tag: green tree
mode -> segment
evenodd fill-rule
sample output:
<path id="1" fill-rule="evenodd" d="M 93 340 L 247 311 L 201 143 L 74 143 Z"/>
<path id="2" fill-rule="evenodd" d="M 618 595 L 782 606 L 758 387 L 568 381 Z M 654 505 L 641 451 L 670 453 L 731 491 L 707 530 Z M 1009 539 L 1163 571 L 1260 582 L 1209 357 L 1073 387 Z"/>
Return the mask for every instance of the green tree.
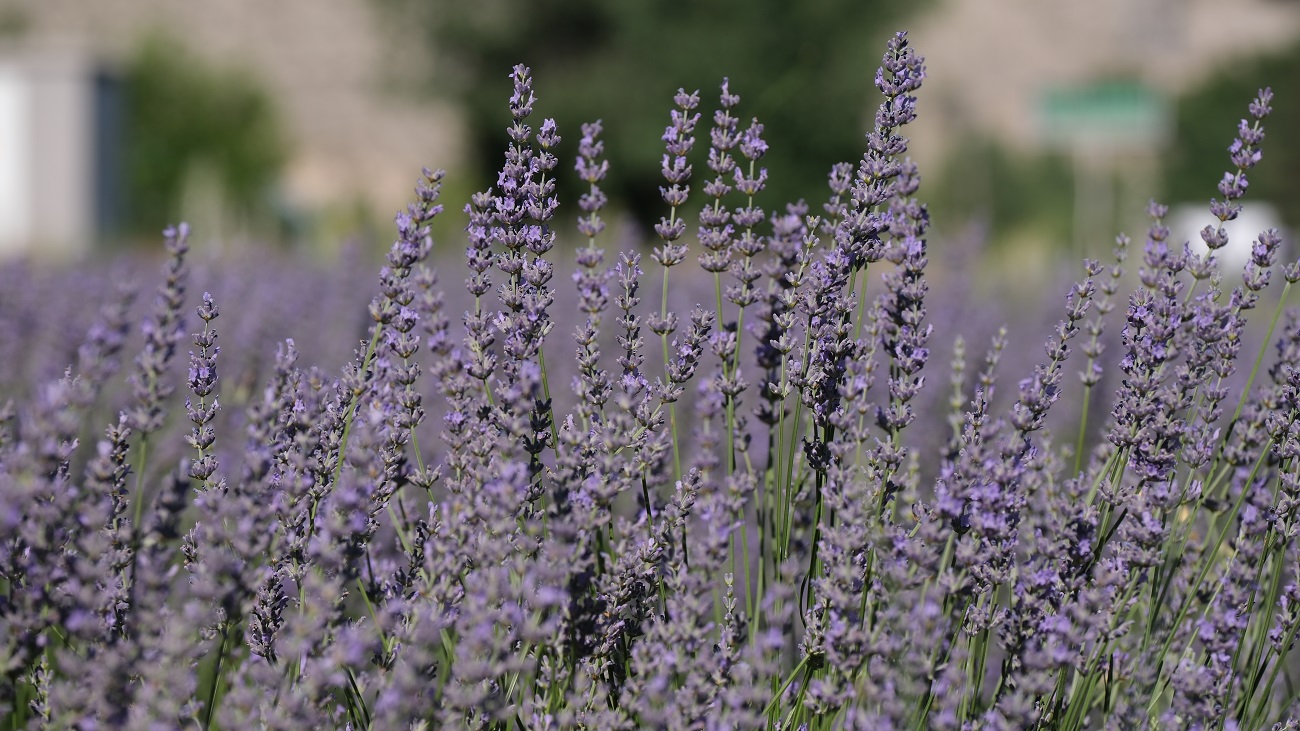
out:
<path id="1" fill-rule="evenodd" d="M 1300 43 L 1280 52 L 1233 62 L 1179 98 L 1177 102 L 1175 139 L 1167 157 L 1164 172 L 1164 191 L 1168 201 L 1199 201 L 1221 196 L 1207 184 L 1220 178 L 1230 165 L 1222 130 L 1232 128 L 1244 115 L 1246 105 L 1262 87 L 1271 85 L 1275 93 L 1272 113 L 1266 123 L 1268 134 L 1263 146 L 1264 161 L 1251 172 L 1249 199 L 1269 202 L 1277 206 L 1285 223 L 1292 228 L 1300 226 L 1300 138 L 1292 132 L 1300 128 Z"/>
<path id="2" fill-rule="evenodd" d="M 945 233 L 956 234 L 977 220 L 988 226 L 995 244 L 1026 231 L 1033 231 L 1054 245 L 1063 245 L 1069 241 L 1073 214 L 1075 177 L 1070 160 L 1057 154 L 1017 153 L 989 138 L 971 133 L 954 146 L 943 167 L 932 177 L 927 198 L 938 225 L 946 227 Z"/>
<path id="3" fill-rule="evenodd" d="M 183 194 L 190 177 L 200 170 L 211 178 L 230 212 L 246 219 L 265 214 L 269 190 L 279 175 L 287 156 L 287 144 L 271 97 L 253 77 L 242 71 L 211 67 L 171 39 L 156 36 L 146 39 L 128 61 L 123 74 L 125 145 L 123 159 L 127 180 L 126 201 L 131 229 L 152 232 L 179 215 Z"/>
<path id="4" fill-rule="evenodd" d="M 658 192 L 663 132 L 675 90 L 701 90 L 703 118 L 696 150 L 707 146 L 708 114 L 716 107 L 719 84 L 725 76 L 742 99 L 738 112 L 745 123 L 753 116 L 763 123 L 770 150 L 763 162 L 772 177 L 763 203 L 770 208 L 802 196 L 820 198 L 831 164 L 859 157 L 874 101 L 873 79 L 883 41 L 895 28 L 901 8 L 918 6 L 897 0 L 624 0 L 611 3 L 600 0 L 380 0 L 406 22 L 419 23 L 442 71 L 436 81 L 461 99 L 468 110 L 473 156 L 484 180 L 499 165 L 507 119 L 501 100 L 509 95 L 511 66 L 521 62 L 533 68 L 540 115 L 555 117 L 571 151 L 581 122 L 603 118 L 608 155 L 614 164 L 607 192 L 645 221 L 661 215 Z"/>

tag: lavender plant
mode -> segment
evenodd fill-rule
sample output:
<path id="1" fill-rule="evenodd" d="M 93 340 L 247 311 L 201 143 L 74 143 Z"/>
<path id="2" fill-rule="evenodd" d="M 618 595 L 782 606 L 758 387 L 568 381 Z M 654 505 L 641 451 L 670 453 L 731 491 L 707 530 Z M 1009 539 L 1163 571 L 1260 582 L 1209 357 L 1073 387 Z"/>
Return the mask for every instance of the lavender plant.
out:
<path id="1" fill-rule="evenodd" d="M 22 390 L 0 416 L 0 711 L 8 728 L 886 729 L 1295 728 L 1300 514 L 1300 310 L 1283 311 L 1300 263 L 1279 266 L 1281 236 L 1261 231 L 1243 272 L 1225 275 L 1217 260 L 1260 154 L 1272 94 L 1261 90 L 1238 129 L 1201 256 L 1170 238 L 1156 203 L 1134 278 L 1127 275 L 1130 240 L 1119 236 L 1112 262 L 1085 261 L 1036 364 L 1007 375 L 1008 328 L 997 331 L 977 369 L 968 360 L 983 346 L 958 334 L 946 378 L 930 353 L 950 323 L 930 315 L 928 216 L 903 130 L 914 118 L 925 66 L 901 32 L 890 40 L 875 82 L 884 96 L 860 161 L 833 165 L 825 195 L 768 212 L 757 204 L 767 180 L 762 123 L 741 124 L 742 100 L 725 79 L 710 121 L 702 196 L 692 189 L 702 95 L 679 91 L 664 132 L 662 218 L 649 274 L 638 251 L 606 255 L 603 127 L 584 124 L 574 170 L 587 189 L 578 202 L 572 287 L 557 287 L 557 242 L 569 234 L 555 194 L 560 133 L 553 121 L 531 122 L 536 99 L 527 67 L 513 68 L 508 148 L 496 184 L 467 203 L 464 294 L 441 290 L 430 262 L 443 173 L 425 171 L 381 271 L 364 339 L 336 376 L 306 364 L 290 339 L 241 364 L 218 347 L 262 336 L 217 331 L 238 299 L 213 286 L 188 317 L 187 228 L 169 229 L 165 272 L 124 392 L 110 389 L 130 327 L 129 291 L 104 308 L 67 369 Z M 1252 310 L 1272 301 L 1261 351 L 1242 360 Z M 177 348 L 189 328 L 193 347 L 181 378 Z M 1060 403 L 1073 404 L 1077 425 L 1051 421 Z"/>

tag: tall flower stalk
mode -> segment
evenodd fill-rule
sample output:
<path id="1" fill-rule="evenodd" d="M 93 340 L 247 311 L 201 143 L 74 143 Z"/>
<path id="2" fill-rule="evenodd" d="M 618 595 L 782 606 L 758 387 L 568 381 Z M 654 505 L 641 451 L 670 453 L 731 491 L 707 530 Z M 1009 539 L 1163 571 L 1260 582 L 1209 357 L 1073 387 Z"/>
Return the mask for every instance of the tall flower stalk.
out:
<path id="1" fill-rule="evenodd" d="M 239 320 L 247 291 L 219 262 L 196 268 L 207 293 L 189 305 L 188 227 L 169 229 L 158 299 L 140 316 L 120 289 L 53 366 L 28 369 L 50 376 L 7 395 L 0 417 L 0 726 L 69 728 L 881 729 L 1293 728 L 1300 709 L 1292 688 L 1300 621 L 1300 311 L 1285 309 L 1300 263 L 1283 263 L 1283 234 L 1259 231 L 1241 272 L 1225 272 L 1219 259 L 1261 153 L 1272 94 L 1263 89 L 1236 132 L 1200 256 L 1174 238 L 1158 203 L 1141 247 L 1119 236 L 1113 262 L 1085 261 L 1037 355 L 1018 324 L 993 329 L 986 345 L 947 315 L 968 305 L 933 283 L 930 220 L 904 129 L 915 120 L 925 64 L 901 32 L 889 40 L 875 83 L 883 95 L 859 160 L 830 166 L 825 192 L 785 205 L 768 200 L 767 132 L 723 79 L 705 153 L 695 151 L 700 95 L 679 90 L 667 121 L 652 273 L 636 249 L 611 254 L 604 140 L 616 125 L 583 124 L 569 171 L 556 121 L 532 116 L 542 106 L 527 66 L 511 68 L 507 149 L 494 182 L 465 205 L 463 298 L 440 290 L 434 238 L 445 174 L 425 170 L 402 213 L 369 306 L 334 314 L 302 270 L 276 280 L 304 331 L 284 340 L 269 309 Z M 354 324 L 327 369 L 309 323 L 333 318 Z M 0 298 L 0 333 L 20 333 L 11 318 L 65 316 L 17 306 L 7 287 Z M 564 174 L 579 181 L 574 233 L 556 223 Z M 1263 345 L 1247 370 L 1240 359 L 1255 313 L 1267 309 Z M 955 335 L 949 375 L 927 380 L 932 346 Z M 143 340 L 126 379 L 116 379 L 118 360 L 138 319 Z M 188 369 L 174 362 L 188 306 L 197 306 Z M 174 394 L 180 369 L 189 395 Z"/>

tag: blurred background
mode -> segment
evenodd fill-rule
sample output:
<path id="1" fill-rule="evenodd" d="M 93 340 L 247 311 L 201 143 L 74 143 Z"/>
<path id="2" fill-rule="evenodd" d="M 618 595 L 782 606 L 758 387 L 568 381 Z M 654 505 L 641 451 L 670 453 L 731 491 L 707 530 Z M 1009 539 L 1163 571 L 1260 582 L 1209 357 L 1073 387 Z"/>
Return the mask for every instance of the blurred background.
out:
<path id="1" fill-rule="evenodd" d="M 1263 165 L 1253 175 L 1244 229 L 1300 222 L 1300 1 L 1291 0 L 981 0 L 805 0 L 476 0 L 219 0 L 0 0 L 0 255 L 63 259 L 158 245 L 158 230 L 181 217 L 194 223 L 197 244 L 219 252 L 274 248 L 330 257 L 344 240 L 387 241 L 392 213 L 403 206 L 422 165 L 450 170 L 443 244 L 459 252 L 462 201 L 491 182 L 504 147 L 511 64 L 532 65 L 540 100 L 535 113 L 560 121 L 565 171 L 570 170 L 581 122 L 603 117 L 613 173 L 608 189 L 630 238 L 658 217 L 660 139 L 674 89 L 700 88 L 707 119 L 725 75 L 742 98 L 740 114 L 765 123 L 771 184 L 760 203 L 771 210 L 799 196 L 819 204 L 832 163 L 858 159 L 878 96 L 871 81 L 888 33 L 904 27 L 927 62 L 929 78 L 920 94 L 920 118 L 910 132 L 938 242 L 976 236 L 983 252 L 970 263 L 985 272 L 1045 272 L 1055 261 L 1105 255 L 1120 229 L 1140 237 L 1144 204 L 1151 196 L 1173 205 L 1176 236 L 1194 239 L 1224 169 L 1232 130 L 1258 86 L 1273 85 L 1277 98 Z"/>

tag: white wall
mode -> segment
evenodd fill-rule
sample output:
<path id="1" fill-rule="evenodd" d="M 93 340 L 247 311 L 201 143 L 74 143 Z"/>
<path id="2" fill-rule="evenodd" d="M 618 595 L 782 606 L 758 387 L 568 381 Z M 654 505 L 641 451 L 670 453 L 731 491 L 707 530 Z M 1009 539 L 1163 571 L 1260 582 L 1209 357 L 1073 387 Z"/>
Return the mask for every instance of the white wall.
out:
<path id="1" fill-rule="evenodd" d="M 44 257 L 64 257 L 88 251 L 95 235 L 94 187 L 95 183 L 94 128 L 94 66 L 83 57 L 62 51 L 16 53 L 0 59 L 0 256 L 31 254 Z"/>
<path id="2" fill-rule="evenodd" d="M 31 208 L 30 196 L 31 188 L 30 140 L 31 136 L 29 120 L 31 100 L 24 75 L 15 63 L 0 64 L 0 256 L 11 256 L 21 252 L 32 237 Z"/>

